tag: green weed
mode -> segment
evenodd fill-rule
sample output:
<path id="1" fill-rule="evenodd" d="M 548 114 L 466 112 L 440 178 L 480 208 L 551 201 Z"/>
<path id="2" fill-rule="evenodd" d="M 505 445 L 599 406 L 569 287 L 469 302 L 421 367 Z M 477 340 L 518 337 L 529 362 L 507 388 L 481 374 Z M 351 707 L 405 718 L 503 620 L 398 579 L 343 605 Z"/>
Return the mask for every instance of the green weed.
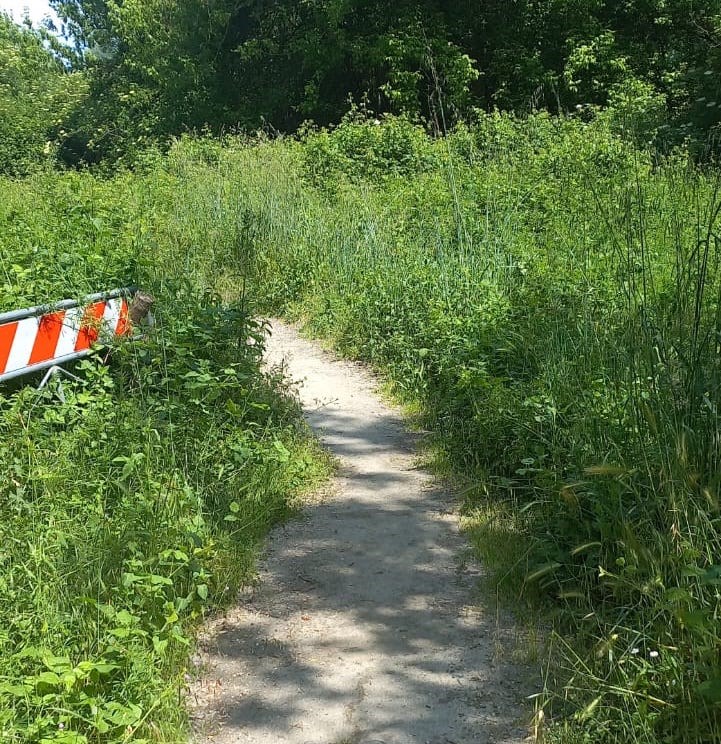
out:
<path id="1" fill-rule="evenodd" d="M 209 230 L 218 206 L 197 182 L 183 195 L 181 176 L 151 163 L 145 178 L 122 176 L 106 182 L 85 174 L 48 174 L 2 185 L 0 265 L 4 274 L 3 310 L 136 282 L 156 294 L 157 327 L 142 341 L 121 343 L 104 365 L 105 354 L 76 366 L 82 382 L 63 381 L 66 402 L 28 386 L 2 392 L 0 405 L 0 740 L 44 744 L 181 741 L 187 726 L 183 703 L 192 633 L 206 613 L 233 600 L 240 585 L 253 578 L 255 549 L 270 526 L 293 512 L 299 494 L 322 475 L 326 467 L 303 428 L 297 407 L 259 367 L 264 329 L 250 316 L 236 259 L 220 264 L 213 250 L 228 238 L 238 251 L 238 232 L 222 236 L 223 224 Z M 226 302 L 214 290 L 225 280 Z M 185 212 L 191 194 L 196 201 L 194 212 Z"/>
<path id="2" fill-rule="evenodd" d="M 302 143 L 272 143 L 222 154 L 222 167 L 243 180 L 242 201 L 258 245 L 252 292 L 270 309 L 304 317 L 311 331 L 332 338 L 341 351 L 382 369 L 402 400 L 414 402 L 452 467 L 475 480 L 467 505 L 472 539 L 495 571 L 499 589 L 544 607 L 556 633 L 539 705 L 550 740 L 702 742 L 718 741 L 720 712 L 717 570 L 721 551 L 717 503 L 718 393 L 719 201 L 716 180 L 678 155 L 661 162 L 619 138 L 602 118 L 590 124 L 538 114 L 524 121 L 492 114 L 437 141 L 422 142 L 422 133 L 402 121 L 349 120 L 332 132 L 309 132 Z"/>
<path id="3" fill-rule="evenodd" d="M 110 368 L 86 366 L 86 384 L 73 387 L 67 406 L 43 407 L 27 421 L 28 393 L 4 399 L 2 413 L 7 518 L 8 610 L 20 625 L 0 617 L 13 634 L 4 647 L 3 660 L 29 648 L 28 656 L 2 663 L 1 724 L 14 740 L 42 741 L 70 729 L 91 740 L 168 739 L 179 724 L 177 697 L 189 628 L 209 601 L 229 596 L 251 562 L 253 541 L 288 510 L 288 495 L 319 472 L 294 413 L 260 382 L 252 308 L 304 318 L 310 331 L 332 339 L 340 351 L 376 366 L 434 436 L 444 462 L 465 476 L 468 537 L 493 571 L 492 586 L 553 624 L 534 726 L 539 739 L 567 742 L 658 742 L 692 744 L 720 741 L 720 700 L 718 441 L 719 377 L 719 180 L 678 154 L 662 161 L 620 139 L 603 116 L 591 123 L 538 114 L 523 121 L 493 113 L 434 141 L 405 119 L 367 120 L 355 114 L 334 131 L 308 131 L 300 141 L 179 140 L 165 158 L 149 152 L 138 174 L 101 182 L 85 174 L 14 183 L 0 215 L 17 237 L 0 245 L 11 305 L 35 299 L 36 291 L 66 294 L 135 277 L 159 296 L 160 336 L 118 351 Z M 102 258 L 68 262 L 68 271 L 35 270 L 33 244 L 56 266 L 65 217 L 74 220 L 80 254 Z M 35 223 L 25 207 L 32 194 L 44 217 Z M 101 249 L 111 237 L 115 245 L 107 261 Z"/>

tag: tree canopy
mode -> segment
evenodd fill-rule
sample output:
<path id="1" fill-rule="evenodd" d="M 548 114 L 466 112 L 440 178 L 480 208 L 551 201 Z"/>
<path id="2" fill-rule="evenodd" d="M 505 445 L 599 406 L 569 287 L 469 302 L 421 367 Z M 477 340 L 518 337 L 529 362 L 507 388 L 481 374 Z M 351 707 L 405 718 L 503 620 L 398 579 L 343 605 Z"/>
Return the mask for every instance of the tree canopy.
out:
<path id="1" fill-rule="evenodd" d="M 376 113 L 400 113 L 420 118 L 439 130 L 478 108 L 523 112 L 545 108 L 553 112 L 591 112 L 610 105 L 634 128 L 659 142 L 676 143 L 687 140 L 703 145 L 721 120 L 721 0 L 484 0 L 399 0 L 392 4 L 377 0 L 142 0 L 50 0 L 76 45 L 76 56 L 66 55 L 66 66 L 83 75 L 88 93 L 62 111 L 61 156 L 69 162 L 114 159 L 184 131 L 268 128 L 291 132 L 307 119 L 324 126 L 338 122 L 353 103 L 363 102 Z M 54 85 L 68 76 L 36 31 L 14 27 L 4 18 L 0 32 L 4 53 L 23 60 L 11 95 L 37 99 L 36 85 L 53 101 Z"/>
<path id="2" fill-rule="evenodd" d="M 44 159 L 54 147 L 53 143 L 62 140 L 65 134 L 64 123 L 84 95 L 83 76 L 69 72 L 66 62 L 53 49 L 52 37 L 25 26 L 16 25 L 9 16 L 0 11 L 0 173 L 20 175 Z"/>

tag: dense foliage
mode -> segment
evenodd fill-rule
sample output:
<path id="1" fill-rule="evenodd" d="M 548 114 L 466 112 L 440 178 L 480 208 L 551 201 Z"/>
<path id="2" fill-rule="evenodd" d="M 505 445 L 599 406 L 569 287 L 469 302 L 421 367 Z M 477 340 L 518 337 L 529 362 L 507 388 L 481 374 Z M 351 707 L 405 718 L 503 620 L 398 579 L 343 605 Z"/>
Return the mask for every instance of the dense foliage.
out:
<path id="1" fill-rule="evenodd" d="M 187 719 L 182 707 L 193 628 L 208 610 L 232 600 L 240 584 L 252 578 L 255 547 L 269 526 L 291 512 L 294 496 L 324 469 L 301 428 L 297 409 L 272 389 L 277 384 L 259 372 L 262 332 L 242 299 L 242 279 L 232 261 L 224 262 L 226 304 L 218 298 L 218 268 L 212 240 L 227 253 L 239 247 L 228 223 L 206 224 L 211 212 L 208 174 L 193 179 L 193 195 L 184 193 L 185 171 L 159 169 L 147 180 L 120 177 L 105 183 L 86 175 L 45 175 L 20 182 L 0 182 L 0 259 L 3 269 L 2 310 L 136 281 L 157 295 L 157 328 L 142 341 L 125 343 L 114 350 L 109 365 L 101 364 L 107 353 L 75 368 L 82 382 L 63 380 L 65 400 L 29 385 L 0 393 L 0 739 L 5 742 L 55 743 L 179 741 Z M 190 199 L 199 207 L 197 215 L 183 212 Z"/>
<path id="2" fill-rule="evenodd" d="M 0 10 L 0 174 L 21 175 L 54 156 L 55 146 L 64 139 L 63 124 L 75 109 L 84 95 L 85 83 L 81 75 L 70 73 L 48 45 L 43 44 L 48 36 L 17 25 Z"/>
<path id="3" fill-rule="evenodd" d="M 555 625 L 546 690 L 537 710 L 553 723 L 547 735 L 569 742 L 663 742 L 683 744 L 719 741 L 721 707 L 718 630 L 721 529 L 718 500 L 720 379 L 718 361 L 720 271 L 718 175 L 699 171 L 683 157 L 654 163 L 649 154 L 628 145 L 605 120 L 589 124 L 539 115 L 524 121 L 501 115 L 484 116 L 437 142 L 406 120 L 364 120 L 357 115 L 332 132 L 308 132 L 303 142 L 276 142 L 247 147 L 232 144 L 217 152 L 217 193 L 232 187 L 247 230 L 242 246 L 254 248 L 252 292 L 269 308 L 305 317 L 310 328 L 332 338 L 343 352 L 370 362 L 391 378 L 399 395 L 415 404 L 451 466 L 466 474 L 468 535 L 514 597 L 544 602 Z"/>
<path id="4" fill-rule="evenodd" d="M 717 0 L 519 0 L 515 2 L 332 0 L 52 0 L 75 47 L 64 46 L 49 30 L 15 25 L 0 13 L 0 310 L 138 281 L 158 295 L 159 327 L 142 342 L 121 345 L 107 361 L 80 364 L 82 382 L 65 382 L 65 401 L 22 388 L 0 394 L 0 739 L 39 744 L 175 740 L 183 726 L 181 689 L 193 624 L 250 576 L 254 545 L 270 524 L 287 513 L 295 493 L 323 470 L 277 380 L 261 373 L 257 307 L 303 317 L 311 329 L 333 339 L 341 351 L 376 365 L 423 418 L 448 466 L 466 478 L 468 535 L 502 587 L 546 610 L 553 625 L 544 693 L 538 697 L 536 724 L 554 742 L 686 744 L 721 741 L 721 698 L 719 441 L 721 302 L 721 183 L 713 165 L 721 116 L 721 3 Z M 102 164 L 104 171 L 58 173 L 52 167 Z M 264 133 L 249 141 L 228 132 L 260 128 Z M 206 129 L 220 138 L 174 136 Z"/>
<path id="5" fill-rule="evenodd" d="M 721 119 L 721 5 L 718 0 L 630 0 L 626 2 L 562 0 L 470 3 L 466 0 L 404 0 L 392 4 L 371 0 L 185 0 L 51 0 L 76 51 L 55 49 L 70 68 L 81 73 L 88 98 L 64 75 L 62 83 L 77 93 L 61 103 L 54 99 L 47 75 L 37 76 L 40 47 L 30 31 L 23 31 L 13 42 L 25 60 L 19 79 L 30 78 L 50 101 L 62 161 L 71 164 L 121 158 L 129 160 L 151 142 L 167 142 L 169 136 L 206 127 L 216 132 L 239 128 L 291 131 L 308 118 L 322 125 L 338 122 L 349 109 L 349 99 L 376 110 L 419 117 L 438 132 L 477 109 L 525 112 L 539 109 L 593 116 L 600 106 L 616 109 L 620 123 L 635 136 L 667 147 L 689 141 L 700 154 L 708 150 L 709 136 Z"/>

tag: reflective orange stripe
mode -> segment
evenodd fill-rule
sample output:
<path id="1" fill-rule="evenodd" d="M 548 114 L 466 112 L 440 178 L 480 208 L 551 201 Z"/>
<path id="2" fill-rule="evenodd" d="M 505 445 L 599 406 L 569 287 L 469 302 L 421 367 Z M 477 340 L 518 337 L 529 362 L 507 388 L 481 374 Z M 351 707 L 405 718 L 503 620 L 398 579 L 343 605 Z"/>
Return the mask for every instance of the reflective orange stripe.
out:
<path id="1" fill-rule="evenodd" d="M 39 326 L 37 334 L 28 363 L 28 366 L 52 359 L 54 357 L 58 342 L 63 326 L 65 311 L 60 311 L 55 313 L 43 316 L 40 320 Z"/>
<path id="2" fill-rule="evenodd" d="M 13 341 L 17 332 L 18 322 L 0 325 L 0 373 L 4 372 L 6 367 L 7 363 L 12 347 Z"/>
<path id="3" fill-rule="evenodd" d="M 92 344 L 96 342 L 99 336 L 101 320 L 105 310 L 105 302 L 99 302 L 91 305 L 85 311 L 79 332 L 75 348 L 75 351 L 81 351 L 89 349 Z"/>

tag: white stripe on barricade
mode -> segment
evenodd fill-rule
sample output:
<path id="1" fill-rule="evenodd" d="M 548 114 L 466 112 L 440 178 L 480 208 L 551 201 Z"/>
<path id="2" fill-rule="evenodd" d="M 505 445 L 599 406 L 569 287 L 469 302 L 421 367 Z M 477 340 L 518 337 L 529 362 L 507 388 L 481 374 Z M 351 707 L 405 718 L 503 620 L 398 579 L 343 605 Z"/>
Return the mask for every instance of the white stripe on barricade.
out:
<path id="1" fill-rule="evenodd" d="M 54 366 L 59 363 L 87 356 L 98 342 L 108 342 L 115 338 L 130 335 L 132 331 L 128 301 L 135 293 L 135 288 L 127 288 L 89 297 L 81 303 L 65 300 L 54 307 L 40 307 L 0 314 L 0 382 Z"/>

